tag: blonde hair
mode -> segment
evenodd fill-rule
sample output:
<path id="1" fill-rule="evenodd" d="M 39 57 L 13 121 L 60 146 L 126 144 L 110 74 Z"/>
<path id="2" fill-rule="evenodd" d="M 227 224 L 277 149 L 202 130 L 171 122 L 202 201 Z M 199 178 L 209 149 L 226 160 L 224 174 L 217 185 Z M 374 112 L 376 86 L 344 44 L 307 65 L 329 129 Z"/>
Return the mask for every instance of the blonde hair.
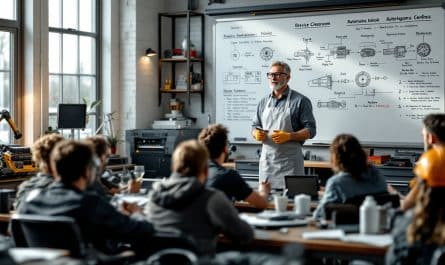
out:
<path id="1" fill-rule="evenodd" d="M 54 133 L 44 135 L 35 141 L 32 147 L 32 159 L 43 173 L 52 173 L 50 166 L 50 156 L 51 152 L 56 144 L 64 139 L 61 135 Z"/>
<path id="2" fill-rule="evenodd" d="M 183 142 L 178 145 L 173 153 L 172 158 L 172 171 L 188 177 L 194 176 L 196 177 L 206 169 L 208 165 L 209 154 L 208 153 L 207 148 L 196 140 L 188 140 Z"/>

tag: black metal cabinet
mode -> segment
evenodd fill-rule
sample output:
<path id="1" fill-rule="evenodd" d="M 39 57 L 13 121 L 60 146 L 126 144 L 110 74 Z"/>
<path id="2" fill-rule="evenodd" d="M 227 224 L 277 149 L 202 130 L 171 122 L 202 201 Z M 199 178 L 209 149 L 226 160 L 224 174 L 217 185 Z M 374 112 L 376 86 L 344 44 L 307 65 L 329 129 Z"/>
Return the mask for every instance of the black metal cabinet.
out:
<path id="1" fill-rule="evenodd" d="M 383 166 L 377 166 L 377 167 L 386 178 L 387 183 L 390 184 L 400 192 L 405 195 L 409 190 L 409 183 L 410 181 L 414 176 L 412 167 L 403 167 Z"/>
<path id="2" fill-rule="evenodd" d="M 409 182 L 414 176 L 412 167 L 404 167 L 382 166 L 377 166 L 377 167 L 385 177 L 388 184 L 390 184 L 404 195 L 409 191 Z M 235 168 L 246 181 L 250 185 L 257 188 L 259 179 L 259 160 L 237 160 L 235 163 Z M 322 185 L 324 185 L 328 177 L 332 175 L 330 168 L 313 168 L 315 174 L 319 175 L 322 180 Z M 327 172 L 331 172 L 329 176 L 326 176 Z"/>
<path id="3" fill-rule="evenodd" d="M 168 177 L 171 172 L 171 156 L 176 146 L 182 141 L 190 139 L 196 139 L 201 129 L 195 128 L 190 128 L 188 129 L 166 129 L 162 130 L 152 129 L 143 129 L 127 130 L 125 134 L 127 154 L 131 157 L 131 163 L 137 165 L 144 165 L 145 169 L 145 173 L 144 178 L 159 178 Z"/>

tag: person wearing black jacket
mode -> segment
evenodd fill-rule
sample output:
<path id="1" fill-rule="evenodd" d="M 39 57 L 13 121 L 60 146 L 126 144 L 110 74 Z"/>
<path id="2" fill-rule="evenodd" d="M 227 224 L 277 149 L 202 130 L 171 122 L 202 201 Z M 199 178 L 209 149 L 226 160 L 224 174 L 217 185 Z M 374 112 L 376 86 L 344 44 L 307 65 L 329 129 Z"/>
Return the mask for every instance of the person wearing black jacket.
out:
<path id="1" fill-rule="evenodd" d="M 95 169 L 97 160 L 93 159 L 93 151 L 90 145 L 70 140 L 64 140 L 55 146 L 54 150 L 51 154 L 51 164 L 57 180 L 45 190 L 37 189 L 29 193 L 18 209 L 19 214 L 34 214 L 54 216 L 68 216 L 74 218 L 80 229 L 83 239 L 91 244 L 96 248 L 106 253 L 110 253 L 107 243 L 111 240 L 129 243 L 137 250 L 143 248 L 140 244 L 147 241 L 154 232 L 153 226 L 147 221 L 134 219 L 129 216 L 137 213 L 140 209 L 136 205 L 124 204 L 121 213 L 108 202 L 94 193 L 87 192 L 87 188 L 95 181 Z"/>

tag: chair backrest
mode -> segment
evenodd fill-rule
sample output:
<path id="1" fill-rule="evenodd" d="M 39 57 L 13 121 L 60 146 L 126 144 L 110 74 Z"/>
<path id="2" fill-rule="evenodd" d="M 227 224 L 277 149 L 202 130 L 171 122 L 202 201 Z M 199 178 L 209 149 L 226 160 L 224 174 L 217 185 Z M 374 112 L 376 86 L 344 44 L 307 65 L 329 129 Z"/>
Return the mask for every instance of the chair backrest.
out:
<path id="1" fill-rule="evenodd" d="M 440 246 L 442 247 L 439 247 L 435 250 L 431 259 L 430 265 L 445 265 L 445 246 Z"/>
<path id="2" fill-rule="evenodd" d="M 181 249 L 187 250 L 199 255 L 200 254 L 198 250 L 197 244 L 193 238 L 184 234 L 180 232 L 173 231 L 163 232 L 159 231 L 153 234 L 148 243 L 147 249 L 149 249 L 151 254 L 161 250 L 170 248 Z"/>
<path id="3" fill-rule="evenodd" d="M 345 201 L 345 203 L 349 204 L 353 204 L 359 206 L 363 203 L 363 202 L 367 195 L 373 196 L 374 199 L 378 205 L 383 205 L 387 203 L 391 203 L 391 207 L 394 208 L 398 208 L 400 205 L 400 200 L 399 196 L 395 194 L 391 194 L 387 192 L 382 192 L 384 193 L 379 193 L 363 195 L 358 196 L 350 198 Z"/>
<path id="4" fill-rule="evenodd" d="M 331 220 L 337 224 L 358 224 L 359 222 L 359 208 L 358 206 L 353 204 L 333 203 L 327 203 L 324 208 L 325 212 L 325 219 L 327 220 Z"/>
<path id="5" fill-rule="evenodd" d="M 70 256 L 75 257 L 84 257 L 87 253 L 86 248 L 79 229 L 74 219 L 70 217 L 62 216 L 49 216 L 18 214 L 14 214 L 11 219 L 11 231 L 17 246 L 24 247 L 41 247 L 61 249 L 65 249 L 70 251 Z"/>
<path id="6" fill-rule="evenodd" d="M 175 248 L 169 248 L 167 249 L 161 250 L 157 252 L 150 256 L 147 260 L 146 265 L 154 265 L 173 264 L 177 264 L 190 265 L 197 264 L 198 258 L 195 253 L 188 250 Z"/>

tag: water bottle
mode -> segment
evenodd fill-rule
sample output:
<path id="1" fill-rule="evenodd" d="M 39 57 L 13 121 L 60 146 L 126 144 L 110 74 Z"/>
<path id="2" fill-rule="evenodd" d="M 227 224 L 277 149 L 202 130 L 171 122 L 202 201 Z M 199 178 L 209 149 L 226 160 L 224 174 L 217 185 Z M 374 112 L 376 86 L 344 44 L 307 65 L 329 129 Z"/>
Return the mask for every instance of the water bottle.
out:
<path id="1" fill-rule="evenodd" d="M 379 227 L 379 212 L 378 207 L 375 201 L 372 196 L 366 196 L 366 197 L 360 208 L 359 223 L 360 233 L 363 234 L 374 234 L 378 233 Z"/>

